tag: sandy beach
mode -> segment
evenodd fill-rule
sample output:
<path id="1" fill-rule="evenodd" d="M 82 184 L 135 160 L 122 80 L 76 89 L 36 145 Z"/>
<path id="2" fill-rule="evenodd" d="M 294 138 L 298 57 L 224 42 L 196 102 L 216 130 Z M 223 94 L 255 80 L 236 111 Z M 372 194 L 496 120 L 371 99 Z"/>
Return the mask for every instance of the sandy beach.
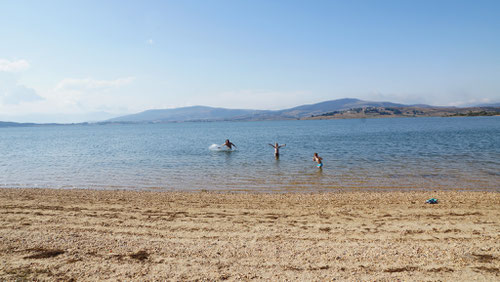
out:
<path id="1" fill-rule="evenodd" d="M 500 194 L 493 192 L 351 192 L 306 194 L 208 193 L 107 191 L 30 189 L 0 189 L 0 278 L 7 280 L 73 280 L 77 281 L 128 280 L 337 280 L 414 280 L 427 281 L 438 280 L 453 281 L 476 280 L 489 281 L 500 280 Z M 432 197 L 439 199 L 439 204 L 425 204 L 425 200 Z"/>

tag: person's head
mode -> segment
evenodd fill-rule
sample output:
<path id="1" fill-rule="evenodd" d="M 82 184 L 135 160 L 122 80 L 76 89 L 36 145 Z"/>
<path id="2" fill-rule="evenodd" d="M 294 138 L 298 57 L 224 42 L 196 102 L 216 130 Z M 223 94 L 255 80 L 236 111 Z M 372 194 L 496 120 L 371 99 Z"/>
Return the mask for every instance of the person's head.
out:
<path id="1" fill-rule="evenodd" d="M 318 153 L 314 153 L 314 156 L 317 157 L 318 155 Z"/>
<path id="2" fill-rule="evenodd" d="M 228 138 L 227 140 L 226 138 L 225 143 L 229 143 L 230 142 Z"/>
<path id="3" fill-rule="evenodd" d="M 275 144 L 276 148 L 278 145 L 277 141 Z"/>

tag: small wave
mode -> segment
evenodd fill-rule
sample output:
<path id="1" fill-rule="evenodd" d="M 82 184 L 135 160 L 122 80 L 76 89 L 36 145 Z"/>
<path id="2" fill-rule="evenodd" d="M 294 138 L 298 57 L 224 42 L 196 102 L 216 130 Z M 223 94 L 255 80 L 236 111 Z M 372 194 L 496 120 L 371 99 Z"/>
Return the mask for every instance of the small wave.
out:
<path id="1" fill-rule="evenodd" d="M 236 149 L 231 149 L 226 146 L 215 144 L 211 144 L 213 145 L 209 146 L 209 150 L 214 151 L 222 151 L 226 152 L 233 151 Z"/>

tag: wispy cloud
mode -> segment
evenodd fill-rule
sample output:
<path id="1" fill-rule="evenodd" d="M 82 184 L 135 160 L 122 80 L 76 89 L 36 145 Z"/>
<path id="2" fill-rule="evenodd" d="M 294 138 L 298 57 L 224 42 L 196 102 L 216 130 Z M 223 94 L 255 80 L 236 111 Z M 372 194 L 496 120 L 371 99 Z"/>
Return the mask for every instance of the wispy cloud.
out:
<path id="1" fill-rule="evenodd" d="M 102 108 L 108 106 L 110 112 L 117 113 L 122 113 L 126 111 L 122 109 L 133 103 L 123 93 L 125 87 L 134 81 L 136 77 L 120 77 L 115 79 L 71 78 L 61 79 L 50 87 L 37 87 L 28 80 L 21 80 L 23 71 L 30 68 L 30 64 L 25 60 L 12 60 L 0 59 L 0 120 L 45 122 L 49 121 L 70 122 L 94 120 L 109 118 L 113 114 L 103 112 Z M 42 117 L 52 117 L 47 120 Z"/>
<path id="2" fill-rule="evenodd" d="M 120 78 L 113 80 L 98 80 L 89 78 L 81 79 L 68 78 L 64 79 L 57 84 L 55 88 L 57 90 L 85 90 L 100 89 L 113 88 L 123 86 L 129 84 L 136 78 L 132 77 L 127 77 L 125 78 Z"/>
<path id="3" fill-rule="evenodd" d="M 210 95 L 197 96 L 195 101 L 194 99 L 192 105 L 205 105 L 217 107 L 237 108 L 248 109 L 253 109 L 274 110 L 297 106 L 297 105 L 314 102 L 314 100 L 310 100 L 308 91 L 277 91 L 269 90 L 248 89 L 244 90 L 217 93 Z"/>
<path id="4" fill-rule="evenodd" d="M 0 88 L 0 104 L 15 105 L 26 102 L 32 102 L 45 99 L 38 95 L 34 89 L 26 87 L 22 85 L 2 85 Z"/>
<path id="5" fill-rule="evenodd" d="M 20 60 L 11 61 L 4 59 L 0 59 L 0 72 L 18 72 L 26 70 L 30 67 L 30 65 L 27 61 L 22 59 Z"/>
<path id="6" fill-rule="evenodd" d="M 125 87 L 134 81 L 135 77 L 124 77 L 111 80 L 102 80 L 90 78 L 67 78 L 62 80 L 54 86 L 54 88 L 46 93 L 47 98 L 56 108 L 72 109 L 79 112 L 87 112 L 94 111 L 99 108 L 106 105 L 112 105 L 116 107 L 121 106 L 124 99 L 122 96 L 121 87 Z"/>
<path id="7" fill-rule="evenodd" d="M 148 41 L 147 39 L 147 43 L 150 45 L 153 45 L 154 43 L 153 39 L 149 39 Z"/>
<path id="8" fill-rule="evenodd" d="M 16 74 L 4 72 L 0 72 L 0 105 L 15 105 L 22 104 L 44 100 L 44 98 L 38 95 L 38 94 L 33 88 L 25 86 L 19 80 Z"/>

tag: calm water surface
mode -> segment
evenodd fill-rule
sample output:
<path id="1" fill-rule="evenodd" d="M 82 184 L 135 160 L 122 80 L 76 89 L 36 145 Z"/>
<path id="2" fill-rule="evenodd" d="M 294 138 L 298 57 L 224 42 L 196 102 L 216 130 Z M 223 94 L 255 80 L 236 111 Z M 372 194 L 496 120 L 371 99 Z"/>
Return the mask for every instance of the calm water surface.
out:
<path id="1" fill-rule="evenodd" d="M 182 123 L 175 124 L 64 126 L 12 128 L 0 128 L 0 187 L 35 187 L 151 190 L 241 190 L 264 191 L 328 191 L 340 188 L 387 189 L 467 189 L 500 191 L 500 117 L 478 117 L 474 118 L 416 118 L 297 121 Z M 239 147 L 234 152 L 213 152 L 207 148 L 213 143 L 221 144 L 227 137 Z M 273 149 L 267 144 L 276 142 L 288 144 L 282 149 L 280 160 L 275 160 Z M 317 169 L 312 161 L 314 151 L 324 158 L 323 170 Z"/>

